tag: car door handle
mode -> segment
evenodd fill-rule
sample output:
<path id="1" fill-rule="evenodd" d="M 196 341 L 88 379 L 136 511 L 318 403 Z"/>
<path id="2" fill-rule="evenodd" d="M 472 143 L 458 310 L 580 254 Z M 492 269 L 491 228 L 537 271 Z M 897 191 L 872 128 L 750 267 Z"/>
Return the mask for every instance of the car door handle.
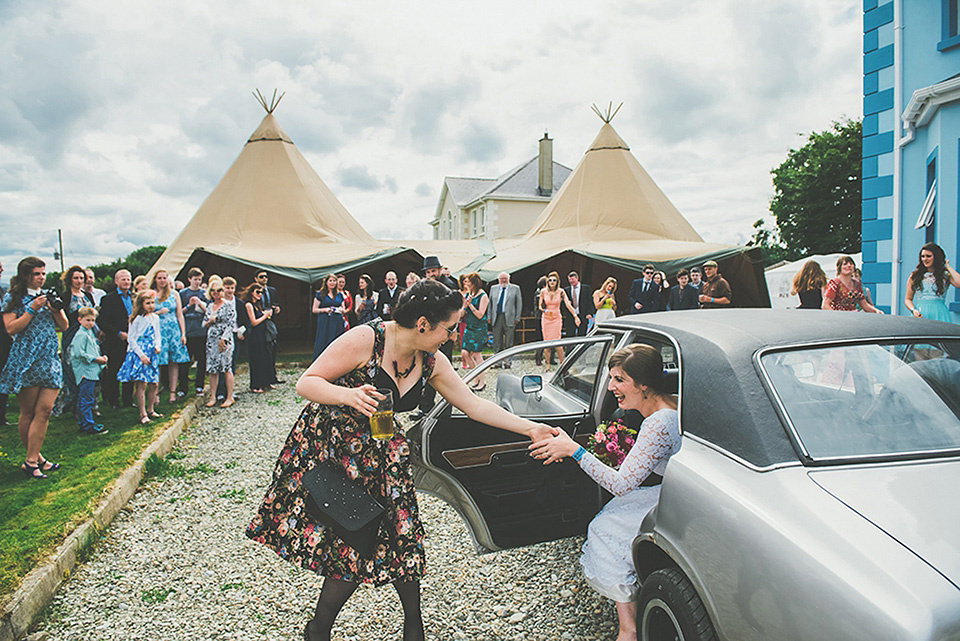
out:
<path id="1" fill-rule="evenodd" d="M 525 447 L 524 449 L 513 450 L 505 452 L 501 452 L 494 454 L 491 458 L 492 464 L 499 467 L 504 468 L 520 467 L 528 464 L 533 460 Z"/>

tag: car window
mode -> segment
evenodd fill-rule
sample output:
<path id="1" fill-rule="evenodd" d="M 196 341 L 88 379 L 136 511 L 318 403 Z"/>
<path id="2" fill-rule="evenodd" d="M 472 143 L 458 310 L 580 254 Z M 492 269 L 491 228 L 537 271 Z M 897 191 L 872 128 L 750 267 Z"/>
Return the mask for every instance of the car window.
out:
<path id="1" fill-rule="evenodd" d="M 594 393 L 601 366 L 605 361 L 604 357 L 607 349 L 607 343 L 579 345 L 565 360 L 561 369 L 551 380 L 550 385 L 554 388 L 582 402 L 585 406 L 589 406 Z"/>
<path id="2" fill-rule="evenodd" d="M 960 449 L 960 341 L 846 345 L 768 353 L 760 357 L 760 363 L 798 439 L 810 457 L 816 459 L 932 453 Z"/>
<path id="3" fill-rule="evenodd" d="M 544 350 L 539 343 L 531 343 L 507 359 L 502 355 L 495 355 L 484 363 L 483 382 L 479 395 L 493 401 L 516 415 L 534 419 L 548 417 L 580 415 L 589 411 L 601 366 L 606 362 L 608 347 L 622 335 L 615 333 L 604 333 L 582 338 L 566 343 L 563 347 Z M 523 391 L 523 376 L 539 377 L 540 391 Z M 460 410 L 453 408 L 453 415 L 461 415 Z"/>

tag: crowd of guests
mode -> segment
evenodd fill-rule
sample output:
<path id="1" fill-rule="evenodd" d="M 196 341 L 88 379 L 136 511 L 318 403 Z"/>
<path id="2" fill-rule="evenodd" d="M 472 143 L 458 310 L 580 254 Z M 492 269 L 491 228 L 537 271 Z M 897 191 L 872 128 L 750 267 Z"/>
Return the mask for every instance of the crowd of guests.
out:
<path id="1" fill-rule="evenodd" d="M 1 286 L 3 323 L 0 333 L 0 421 L 6 425 L 7 394 L 17 394 L 20 410 L 18 429 L 27 454 L 21 468 L 28 478 L 44 478 L 60 465 L 44 458 L 41 452 L 50 416 L 72 411 L 83 434 L 103 434 L 107 430 L 97 420 L 102 405 L 115 409 L 136 405 L 143 425 L 163 416 L 158 410 L 158 391 L 162 380 L 167 383 L 170 403 L 189 393 L 188 369 L 196 362 L 195 393 L 203 395 L 206 375 L 210 376 L 210 398 L 206 405 L 228 407 L 234 403 L 233 388 L 237 341 L 244 341 L 249 349 L 251 392 L 262 392 L 278 384 L 275 365 L 277 329 L 271 318 L 280 311 L 275 290 L 268 285 L 269 273 L 258 271 L 253 282 L 236 296 L 237 281 L 231 277 L 211 276 L 204 285 L 204 273 L 198 268 L 189 269 L 189 286 L 175 282 L 165 270 L 134 278 L 126 268 L 114 274 L 115 291 L 108 293 L 95 287 L 93 271 L 74 265 L 61 274 L 62 290 L 44 289 L 46 264 L 36 256 L 21 259 L 7 293 Z"/>

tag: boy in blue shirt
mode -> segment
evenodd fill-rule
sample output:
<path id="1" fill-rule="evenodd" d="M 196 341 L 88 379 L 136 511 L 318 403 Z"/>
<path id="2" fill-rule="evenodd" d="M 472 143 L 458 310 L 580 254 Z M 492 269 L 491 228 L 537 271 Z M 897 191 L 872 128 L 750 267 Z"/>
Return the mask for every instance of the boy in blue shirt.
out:
<path id="1" fill-rule="evenodd" d="M 79 389 L 76 405 L 79 428 L 84 434 L 102 434 L 107 432 L 102 424 L 95 424 L 92 413 L 95 403 L 95 386 L 99 380 L 100 372 L 107 362 L 107 357 L 100 354 L 100 349 L 93 330 L 97 316 L 97 311 L 90 307 L 82 307 L 78 312 L 78 319 L 81 326 L 78 330 L 70 346 L 71 363 Z"/>

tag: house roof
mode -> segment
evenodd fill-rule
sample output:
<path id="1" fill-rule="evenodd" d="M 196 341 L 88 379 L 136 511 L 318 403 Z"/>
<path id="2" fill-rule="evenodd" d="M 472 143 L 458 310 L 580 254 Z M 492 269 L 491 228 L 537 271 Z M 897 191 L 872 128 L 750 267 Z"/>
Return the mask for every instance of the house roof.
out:
<path id="1" fill-rule="evenodd" d="M 540 199 L 549 200 L 539 194 L 538 155 L 497 177 L 492 179 L 483 178 L 445 177 L 444 182 L 457 207 L 464 207 L 482 198 Z M 573 170 L 555 161 L 553 161 L 553 192 L 558 191 Z"/>

